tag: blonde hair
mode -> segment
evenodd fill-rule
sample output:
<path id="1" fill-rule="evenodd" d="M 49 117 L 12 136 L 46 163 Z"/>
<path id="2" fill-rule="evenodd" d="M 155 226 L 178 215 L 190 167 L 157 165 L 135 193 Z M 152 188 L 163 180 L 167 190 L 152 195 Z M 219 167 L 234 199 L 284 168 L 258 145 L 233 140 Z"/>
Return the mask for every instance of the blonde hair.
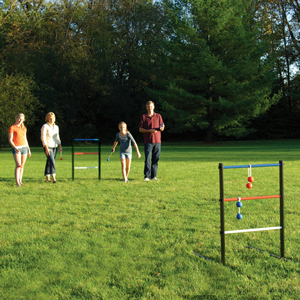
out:
<path id="1" fill-rule="evenodd" d="M 146 104 L 147 105 L 153 104 L 155 106 L 154 102 L 152 101 L 147 101 Z"/>
<path id="2" fill-rule="evenodd" d="M 129 132 L 127 128 L 127 124 L 124 122 L 122 121 L 118 124 L 118 128 L 121 132 L 121 126 L 124 125 L 126 126 L 126 132 Z"/>
<path id="3" fill-rule="evenodd" d="M 23 113 L 19 113 L 15 116 L 15 120 L 16 120 L 21 116 L 23 116 L 24 120 L 23 118 L 23 122 L 25 121 L 25 115 Z M 24 123 L 22 123 L 20 127 L 23 129 L 26 129 L 26 125 L 25 127 Z"/>
<path id="4" fill-rule="evenodd" d="M 49 118 L 53 116 L 54 118 L 54 124 L 56 120 L 55 114 L 52 112 L 48 112 L 45 118 L 45 121 L 48 122 L 49 120 Z"/>

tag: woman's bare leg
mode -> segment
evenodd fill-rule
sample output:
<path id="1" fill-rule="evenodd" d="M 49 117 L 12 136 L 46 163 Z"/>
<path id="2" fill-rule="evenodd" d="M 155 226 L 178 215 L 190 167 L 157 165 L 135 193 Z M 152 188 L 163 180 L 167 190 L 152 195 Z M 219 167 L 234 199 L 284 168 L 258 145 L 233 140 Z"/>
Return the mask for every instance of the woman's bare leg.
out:
<path id="1" fill-rule="evenodd" d="M 126 167 L 125 158 L 120 158 L 121 161 L 122 171 L 124 182 L 128 181 L 127 180 L 126 171 Z"/>
<path id="2" fill-rule="evenodd" d="M 129 174 L 130 170 L 131 163 L 131 159 L 126 159 L 126 178 L 128 179 Z"/>
<path id="3" fill-rule="evenodd" d="M 23 174 L 24 168 L 25 163 L 27 158 L 27 154 L 25 155 L 21 155 L 21 164 L 19 181 L 21 185 L 23 184 L 22 181 Z"/>
<path id="4" fill-rule="evenodd" d="M 16 154 L 14 154 L 15 166 L 16 164 L 15 169 L 15 178 L 17 186 L 21 186 L 20 179 L 20 173 L 22 168 L 21 165 L 21 156 L 20 152 Z"/>

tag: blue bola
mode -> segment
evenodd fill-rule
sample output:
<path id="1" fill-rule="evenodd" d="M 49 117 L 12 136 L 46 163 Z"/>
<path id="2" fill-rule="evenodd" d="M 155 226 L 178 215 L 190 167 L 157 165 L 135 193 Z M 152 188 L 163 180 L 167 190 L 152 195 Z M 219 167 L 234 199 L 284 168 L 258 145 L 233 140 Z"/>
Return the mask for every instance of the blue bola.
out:
<path id="1" fill-rule="evenodd" d="M 242 202 L 238 201 L 236 204 L 237 207 L 242 207 L 243 206 Z"/>
<path id="2" fill-rule="evenodd" d="M 239 220 L 243 218 L 242 214 L 238 213 L 236 217 L 238 218 L 236 219 L 240 219 Z"/>

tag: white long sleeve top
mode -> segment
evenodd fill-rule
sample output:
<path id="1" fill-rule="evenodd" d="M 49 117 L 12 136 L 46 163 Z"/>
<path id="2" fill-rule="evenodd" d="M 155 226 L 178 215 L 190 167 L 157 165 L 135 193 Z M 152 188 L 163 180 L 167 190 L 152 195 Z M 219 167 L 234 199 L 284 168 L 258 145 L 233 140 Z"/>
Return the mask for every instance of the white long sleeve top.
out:
<path id="1" fill-rule="evenodd" d="M 61 142 L 59 134 L 59 128 L 58 126 L 54 124 L 52 126 L 50 123 L 46 123 L 42 126 L 41 131 L 41 139 L 43 146 L 43 148 L 46 144 L 48 148 L 54 148 L 61 144 Z"/>

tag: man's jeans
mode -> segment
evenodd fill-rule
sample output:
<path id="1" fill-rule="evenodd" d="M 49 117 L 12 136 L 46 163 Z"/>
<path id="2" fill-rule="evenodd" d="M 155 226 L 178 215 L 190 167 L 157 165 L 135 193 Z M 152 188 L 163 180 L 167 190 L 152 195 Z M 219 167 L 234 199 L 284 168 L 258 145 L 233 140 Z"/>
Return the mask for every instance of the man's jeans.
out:
<path id="1" fill-rule="evenodd" d="M 144 145 L 145 155 L 145 161 L 144 174 L 145 178 L 153 179 L 157 176 L 158 162 L 160 158 L 161 148 L 161 144 L 159 143 L 148 143 Z M 151 153 L 152 155 L 152 160 L 151 157 Z"/>

